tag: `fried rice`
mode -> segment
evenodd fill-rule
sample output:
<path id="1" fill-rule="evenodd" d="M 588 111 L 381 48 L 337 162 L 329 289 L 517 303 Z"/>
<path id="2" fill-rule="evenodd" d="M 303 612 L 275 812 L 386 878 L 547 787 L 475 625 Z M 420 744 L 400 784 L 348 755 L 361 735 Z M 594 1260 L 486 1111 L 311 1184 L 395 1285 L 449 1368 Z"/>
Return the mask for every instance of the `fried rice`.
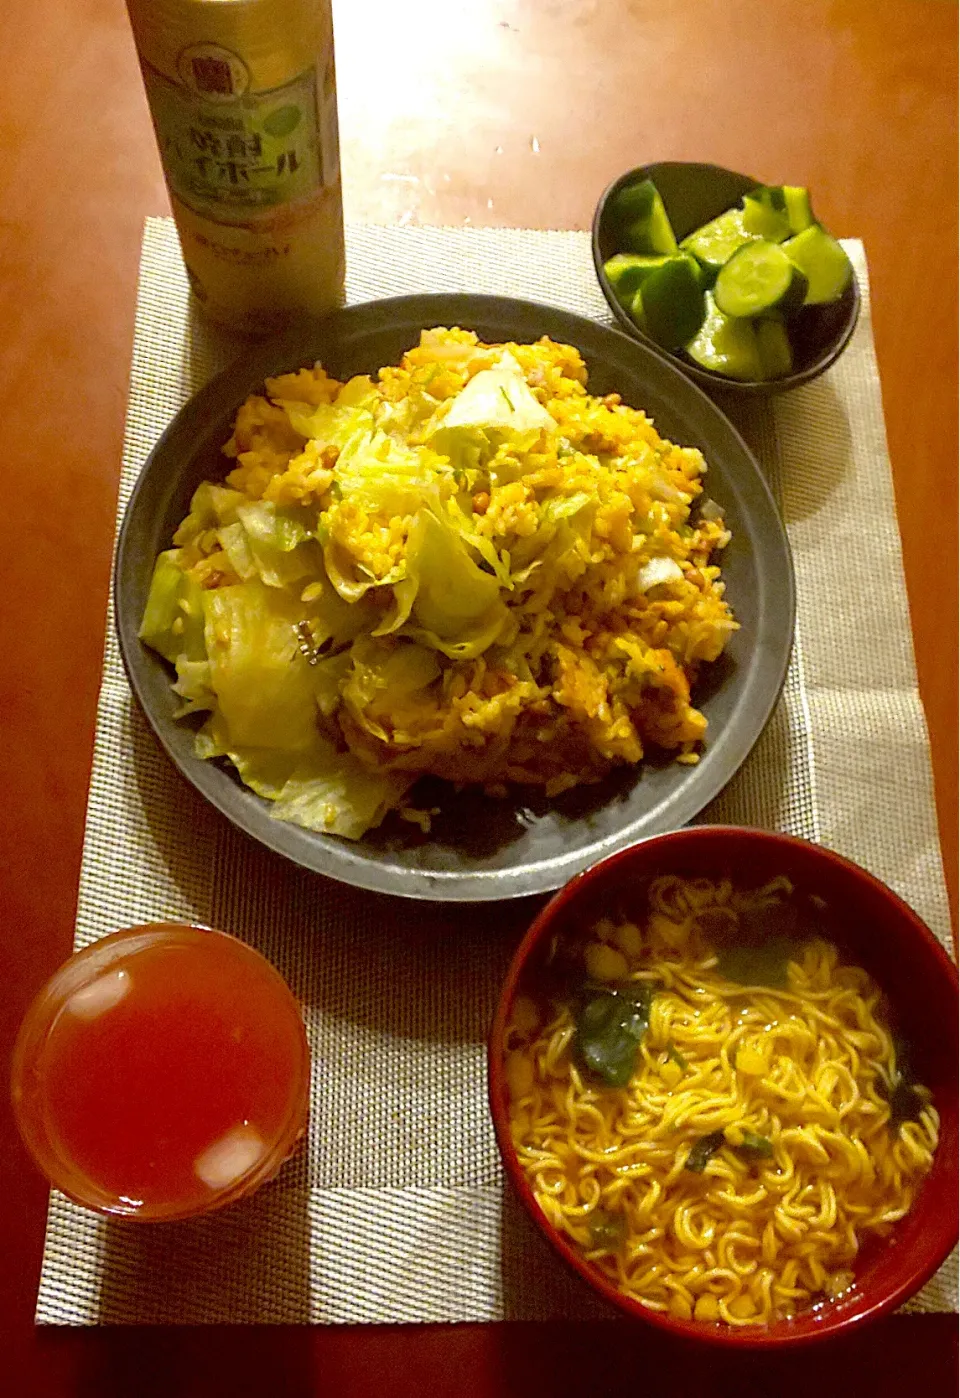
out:
<path id="1" fill-rule="evenodd" d="M 700 668 L 716 660 L 736 626 L 714 557 L 730 539 L 720 508 L 704 496 L 702 454 L 661 438 L 650 418 L 613 395 L 591 396 L 578 350 L 545 338 L 533 344 L 484 344 L 469 330 L 427 329 L 398 365 L 340 383 L 319 365 L 276 377 L 241 406 L 225 451 L 233 464 L 224 484 L 204 482 L 156 570 L 140 636 L 175 666 L 182 711 L 208 714 L 195 740 L 201 757 L 228 757 L 248 785 L 272 801 L 274 816 L 356 839 L 392 809 L 411 810 L 409 788 L 424 773 L 501 795 L 516 783 L 544 787 L 548 796 L 641 761 L 649 748 L 668 750 L 681 762 L 697 762 L 708 724 L 690 697 Z"/>

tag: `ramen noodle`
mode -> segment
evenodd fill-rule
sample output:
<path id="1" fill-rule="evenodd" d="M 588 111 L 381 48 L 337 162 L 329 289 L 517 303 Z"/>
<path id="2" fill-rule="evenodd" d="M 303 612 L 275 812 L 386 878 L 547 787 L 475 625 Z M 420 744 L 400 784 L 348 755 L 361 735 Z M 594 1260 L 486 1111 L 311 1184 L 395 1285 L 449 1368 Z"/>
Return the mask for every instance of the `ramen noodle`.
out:
<path id="1" fill-rule="evenodd" d="M 866 1240 L 883 1236 L 908 1212 L 932 1163 L 940 1124 L 929 1093 L 912 1078 L 905 1048 L 893 1036 L 880 989 L 863 968 L 842 964 L 819 900 L 801 898 L 785 878 L 748 893 L 726 881 L 686 880 L 671 876 L 652 880 L 641 920 L 602 919 L 586 939 L 556 943 L 536 993 L 517 996 L 508 1033 L 506 1067 L 513 1140 L 521 1168 L 545 1216 L 612 1285 L 650 1309 L 673 1317 L 745 1327 L 770 1324 L 838 1297 L 853 1286 L 856 1260 Z"/>

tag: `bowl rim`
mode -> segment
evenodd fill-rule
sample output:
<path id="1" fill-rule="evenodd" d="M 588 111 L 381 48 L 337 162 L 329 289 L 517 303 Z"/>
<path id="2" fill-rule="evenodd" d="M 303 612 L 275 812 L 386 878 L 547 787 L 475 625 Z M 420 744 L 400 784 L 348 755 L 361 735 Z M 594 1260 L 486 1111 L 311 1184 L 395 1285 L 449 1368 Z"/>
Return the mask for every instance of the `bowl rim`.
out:
<path id="1" fill-rule="evenodd" d="M 634 167 L 618 176 L 606 186 L 595 206 L 591 227 L 591 246 L 594 269 L 600 289 L 614 318 L 623 331 L 671 362 L 703 388 L 728 392 L 735 395 L 771 397 L 803 385 L 819 377 L 837 361 L 848 345 L 858 324 L 862 308 L 863 298 L 855 267 L 851 284 L 851 307 L 838 339 L 812 363 L 797 372 L 772 380 L 736 380 L 702 368 L 657 344 L 636 325 L 612 292 L 603 270 L 604 260 L 600 250 L 601 228 L 608 203 L 619 190 L 639 177 L 655 179 L 653 172 L 667 169 L 696 171 L 736 178 L 751 186 L 764 183 L 750 175 L 708 162 L 684 161 L 659 161 Z"/>
<path id="2" fill-rule="evenodd" d="M 651 846 L 668 849 L 693 841 L 718 846 L 732 836 L 742 840 L 745 836 L 777 848 L 800 849 L 853 879 L 862 880 L 886 900 L 933 954 L 939 972 L 949 980 L 955 998 L 960 996 L 957 967 L 925 922 L 893 889 L 856 862 L 823 845 L 793 835 L 744 826 L 702 824 L 648 837 L 609 855 L 573 877 L 540 909 L 515 949 L 500 989 L 487 1041 L 488 1101 L 499 1152 L 506 1176 L 528 1215 L 556 1254 L 597 1294 L 628 1317 L 650 1324 L 675 1337 L 730 1350 L 768 1351 L 800 1348 L 852 1332 L 896 1309 L 931 1278 L 957 1244 L 956 1222 L 943 1215 L 922 1256 L 890 1291 L 873 1300 L 864 1297 L 859 1309 L 835 1316 L 826 1309 L 816 1329 L 792 1334 L 778 1326 L 768 1330 L 726 1327 L 681 1320 L 645 1308 L 640 1302 L 617 1290 L 553 1227 L 542 1212 L 521 1169 L 512 1143 L 505 1106 L 506 1088 L 503 1043 L 508 1012 L 530 953 L 561 913 L 585 886 L 602 883 L 615 867 L 629 865 L 638 850 Z M 957 1161 L 953 1158 L 954 1196 L 957 1192 Z"/>

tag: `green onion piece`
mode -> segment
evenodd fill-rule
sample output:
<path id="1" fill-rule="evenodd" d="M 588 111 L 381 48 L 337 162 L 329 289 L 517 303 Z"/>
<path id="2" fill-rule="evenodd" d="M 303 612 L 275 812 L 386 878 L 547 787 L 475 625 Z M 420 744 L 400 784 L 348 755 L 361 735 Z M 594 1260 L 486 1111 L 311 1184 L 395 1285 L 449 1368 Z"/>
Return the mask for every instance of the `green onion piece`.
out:
<path id="1" fill-rule="evenodd" d="M 724 1132 L 719 1130 L 701 1137 L 696 1141 L 690 1151 L 684 1168 L 693 1173 L 702 1173 L 711 1157 L 721 1148 L 725 1141 Z"/>

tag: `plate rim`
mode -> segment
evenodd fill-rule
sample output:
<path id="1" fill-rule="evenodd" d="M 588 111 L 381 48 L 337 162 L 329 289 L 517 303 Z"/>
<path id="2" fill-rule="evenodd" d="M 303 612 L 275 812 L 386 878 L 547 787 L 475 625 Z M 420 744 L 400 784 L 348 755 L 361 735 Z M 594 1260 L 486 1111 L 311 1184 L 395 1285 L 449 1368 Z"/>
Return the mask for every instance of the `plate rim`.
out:
<path id="1" fill-rule="evenodd" d="M 132 487 L 117 534 L 111 593 L 114 626 L 124 671 L 136 702 L 163 751 L 184 779 L 227 820 L 257 842 L 302 868 L 367 891 L 411 899 L 460 903 L 485 903 L 549 894 L 613 851 L 690 823 L 723 790 L 752 751 L 771 718 L 783 690 L 793 646 L 796 621 L 796 581 L 791 546 L 773 492 L 756 457 L 723 410 L 681 370 L 617 328 L 546 302 L 468 292 L 437 292 L 379 298 L 342 308 L 319 320 L 300 320 L 283 334 L 242 348 L 238 355 L 181 406 L 148 453 Z M 671 380 L 670 397 L 687 398 L 731 439 L 734 448 L 752 467 L 751 483 L 775 525 L 774 538 L 762 540 L 767 549 L 775 542 L 783 569 L 778 579 L 785 618 L 778 655 L 763 655 L 766 690 L 759 709 L 751 710 L 745 736 L 700 791 L 694 775 L 689 782 L 668 797 L 669 822 L 643 834 L 630 833 L 637 819 L 583 849 L 517 868 L 456 871 L 412 869 L 363 858 L 361 844 L 265 819 L 266 802 L 245 788 L 238 792 L 234 778 L 201 758 L 186 766 L 166 734 L 172 720 L 154 713 L 139 670 L 145 662 L 138 636 L 139 618 L 132 619 L 123 599 L 132 565 L 131 542 L 139 502 L 153 483 L 157 464 L 192 424 L 222 416 L 225 392 L 239 405 L 265 378 L 284 371 L 282 364 L 303 364 L 305 339 L 313 346 L 306 353 L 321 361 L 323 338 L 345 339 L 353 320 L 362 324 L 376 316 L 386 327 L 410 318 L 422 327 L 525 316 L 560 318 L 572 327 L 566 338 L 584 352 L 575 335 L 579 327 L 587 340 L 595 336 L 633 362 L 636 376 L 652 363 L 656 374 Z M 307 858 L 287 847 L 292 839 L 316 857 Z M 223 781 L 243 800 L 224 795 Z"/>

